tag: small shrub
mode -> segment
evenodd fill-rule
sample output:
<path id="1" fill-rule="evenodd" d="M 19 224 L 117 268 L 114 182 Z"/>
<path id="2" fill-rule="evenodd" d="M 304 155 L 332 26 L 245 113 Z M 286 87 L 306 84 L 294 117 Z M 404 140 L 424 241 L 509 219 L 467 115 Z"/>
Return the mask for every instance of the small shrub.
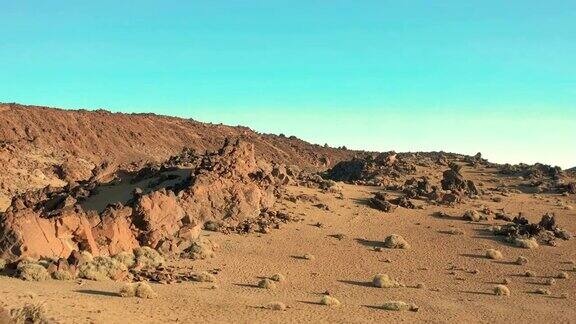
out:
<path id="1" fill-rule="evenodd" d="M 567 273 L 563 271 L 561 271 L 561 273 L 560 271 L 556 277 L 559 279 L 568 279 L 569 277 L 568 273 Z"/>
<path id="2" fill-rule="evenodd" d="M 42 324 L 51 323 L 50 319 L 47 316 L 46 306 L 42 303 L 26 303 L 23 307 L 10 310 L 10 315 L 14 323 L 19 324 L 29 324 L 27 323 Z"/>
<path id="3" fill-rule="evenodd" d="M 391 288 L 400 287 L 401 285 L 399 282 L 391 278 L 389 275 L 385 274 L 378 274 L 376 275 L 375 275 L 372 281 L 372 282 L 375 287 L 384 288 Z"/>
<path id="4" fill-rule="evenodd" d="M 202 237 L 195 240 L 193 240 L 189 248 L 186 249 L 184 255 L 189 258 L 195 260 L 211 258 L 215 256 L 215 250 L 217 249 L 217 245 L 213 243 L 206 238 Z"/>
<path id="5" fill-rule="evenodd" d="M 284 277 L 282 274 L 278 273 L 275 274 L 270 277 L 271 280 L 278 282 L 282 282 L 286 281 L 285 275 Z"/>
<path id="6" fill-rule="evenodd" d="M 114 259 L 109 257 L 100 256 L 94 258 L 93 261 L 86 263 L 80 265 L 78 271 L 78 277 L 86 279 L 98 281 L 102 281 L 112 279 L 119 279 L 121 275 L 127 273 L 127 269 L 124 264 Z"/>
<path id="7" fill-rule="evenodd" d="M 65 281 L 74 279 L 74 275 L 69 271 L 57 270 L 52 273 L 52 278 L 56 280 L 58 280 Z"/>
<path id="8" fill-rule="evenodd" d="M 337 299 L 333 297 L 328 295 L 324 295 L 321 300 L 320 302 L 323 306 L 324 305 L 332 307 L 337 307 L 341 305 L 341 302 Z"/>
<path id="9" fill-rule="evenodd" d="M 493 290 L 495 295 L 500 296 L 508 296 L 511 294 L 509 289 L 507 286 L 503 285 L 496 285 Z"/>
<path id="10" fill-rule="evenodd" d="M 536 294 L 547 295 L 551 295 L 551 291 L 547 289 L 540 288 L 536 290 L 535 291 Z"/>
<path id="11" fill-rule="evenodd" d="M 155 250 L 149 247 L 145 246 L 143 247 L 139 247 L 134 250 L 136 261 L 136 267 L 143 269 L 144 268 L 156 268 L 161 265 L 165 263 L 164 258 Z"/>
<path id="12" fill-rule="evenodd" d="M 403 301 L 388 301 L 381 306 L 382 309 L 390 311 L 418 311 L 419 307 L 414 304 L 410 303 L 407 303 Z"/>
<path id="13" fill-rule="evenodd" d="M 523 239 L 518 238 L 514 240 L 514 244 L 518 247 L 528 249 L 535 249 L 539 247 L 539 245 L 537 241 L 533 238 L 529 238 Z"/>
<path id="14" fill-rule="evenodd" d="M 535 277 L 536 275 L 537 274 L 533 271 L 529 270 L 527 270 L 524 275 L 527 277 Z"/>
<path id="15" fill-rule="evenodd" d="M 267 278 L 266 278 L 264 279 L 263 279 L 258 282 L 258 286 L 259 288 L 270 289 L 275 289 L 276 287 L 276 286 L 275 282 Z"/>
<path id="16" fill-rule="evenodd" d="M 122 297 L 136 297 L 145 299 L 149 299 L 156 298 L 157 294 L 153 290 L 149 284 L 145 282 L 139 282 L 131 284 L 130 283 L 126 284 L 120 289 L 119 294 Z"/>
<path id="17" fill-rule="evenodd" d="M 524 265 L 528 263 L 528 259 L 527 258 L 523 256 L 519 256 L 516 260 L 515 263 L 518 265 Z"/>
<path id="18" fill-rule="evenodd" d="M 551 286 L 556 284 L 556 280 L 553 278 L 546 278 L 545 283 L 545 284 Z"/>
<path id="19" fill-rule="evenodd" d="M 503 259 L 503 256 L 501 252 L 497 250 L 493 249 L 488 249 L 486 252 L 486 257 L 490 259 L 499 260 Z"/>
<path id="20" fill-rule="evenodd" d="M 113 256 L 113 260 L 114 259 L 121 263 L 128 268 L 132 268 L 136 263 L 136 258 L 134 254 L 130 252 L 124 251 Z"/>
<path id="21" fill-rule="evenodd" d="M 5 268 L 7 264 L 7 261 L 5 259 L 1 258 L 0 259 L 0 272 L 2 272 Z"/>
<path id="22" fill-rule="evenodd" d="M 205 272 L 200 272 L 192 274 L 191 277 L 192 280 L 198 282 L 214 282 L 216 281 L 216 277 L 212 274 L 208 272 L 204 271 Z"/>
<path id="23" fill-rule="evenodd" d="M 392 234 L 388 236 L 387 236 L 384 241 L 384 245 L 386 248 L 401 249 L 410 249 L 410 244 L 401 236 L 396 234 Z"/>
<path id="24" fill-rule="evenodd" d="M 263 307 L 271 310 L 284 311 L 288 308 L 287 307 L 284 303 L 280 302 L 270 302 Z"/>
<path id="25" fill-rule="evenodd" d="M 312 261 L 316 259 L 316 258 L 313 254 L 307 253 L 305 254 L 304 254 L 303 258 L 307 260 L 311 260 Z"/>
<path id="26" fill-rule="evenodd" d="M 50 279 L 50 275 L 45 267 L 39 264 L 30 262 L 20 262 L 17 267 L 18 273 L 18 277 L 24 280 L 31 281 L 42 281 Z"/>
<path id="27" fill-rule="evenodd" d="M 463 219 L 475 222 L 479 222 L 482 220 L 487 220 L 487 216 L 478 212 L 479 211 L 473 210 L 468 210 L 464 213 L 463 218 Z"/>

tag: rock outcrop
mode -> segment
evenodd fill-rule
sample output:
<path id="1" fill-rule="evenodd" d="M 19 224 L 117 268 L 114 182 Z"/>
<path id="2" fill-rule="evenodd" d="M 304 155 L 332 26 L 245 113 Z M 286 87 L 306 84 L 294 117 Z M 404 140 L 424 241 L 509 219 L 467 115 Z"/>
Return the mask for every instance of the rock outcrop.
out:
<path id="1" fill-rule="evenodd" d="M 239 141 L 232 142 L 226 141 L 225 145 L 216 153 L 206 153 L 191 171 L 191 176 L 168 189 L 164 188 L 144 194 L 139 190 L 129 202 L 110 205 L 100 213 L 83 210 L 79 203 L 85 196 L 98 191 L 93 182 L 60 188 L 47 188 L 16 197 L 6 212 L 0 215 L 0 256 L 10 260 L 26 257 L 67 258 L 74 250 L 86 250 L 95 256 L 116 254 L 123 251 L 131 251 L 140 246 L 147 246 L 177 255 L 190 247 L 190 241 L 197 238 L 206 221 L 218 222 L 224 229 L 244 226 L 262 215 L 269 218 L 269 209 L 273 206 L 280 187 L 289 181 L 287 169 L 277 166 L 262 168 L 255 158 L 254 147 L 251 143 Z M 197 161 L 189 153 L 185 159 L 188 167 L 195 165 L 190 161 Z M 163 177 L 161 173 L 139 172 L 151 176 Z M 169 162 L 175 164 L 176 159 Z"/>

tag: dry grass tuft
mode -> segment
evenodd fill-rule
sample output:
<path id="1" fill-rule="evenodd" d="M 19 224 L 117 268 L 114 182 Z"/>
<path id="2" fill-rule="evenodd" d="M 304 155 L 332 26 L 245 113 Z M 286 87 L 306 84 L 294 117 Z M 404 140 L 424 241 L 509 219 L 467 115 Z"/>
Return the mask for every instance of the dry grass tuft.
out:
<path id="1" fill-rule="evenodd" d="M 392 234 L 388 236 L 387 236 L 384 241 L 384 245 L 386 248 L 401 249 L 410 249 L 410 244 L 401 236 L 396 234 Z"/>
<path id="2" fill-rule="evenodd" d="M 514 240 L 514 244 L 518 247 L 528 249 L 535 249 L 539 247 L 539 245 L 537 241 L 533 238 L 528 238 L 524 239 L 518 238 Z"/>
<path id="3" fill-rule="evenodd" d="M 216 277 L 212 274 L 208 272 L 204 271 L 202 272 L 198 272 L 191 275 L 191 279 L 194 281 L 199 282 L 214 282 L 216 281 Z"/>
<path id="4" fill-rule="evenodd" d="M 569 278 L 569 274 L 566 272 L 562 271 L 558 273 L 556 277 L 559 279 L 567 279 Z"/>
<path id="5" fill-rule="evenodd" d="M 127 273 L 127 267 L 122 263 L 115 259 L 108 257 L 99 256 L 94 258 L 91 262 L 88 262 L 80 265 L 78 271 L 78 277 L 86 279 L 98 281 L 102 281 L 112 279 L 118 279 L 123 273 Z"/>
<path id="6" fill-rule="evenodd" d="M 390 288 L 399 287 L 403 285 L 397 281 L 386 274 L 378 274 L 376 275 L 375 275 L 372 281 L 372 282 L 375 287 L 384 288 Z"/>
<path id="7" fill-rule="evenodd" d="M 42 281 L 50 279 L 50 275 L 45 267 L 39 264 L 27 261 L 24 261 L 19 263 L 17 267 L 18 273 L 18 277 L 24 280 L 31 281 Z"/>
<path id="8" fill-rule="evenodd" d="M 263 279 L 258 282 L 258 286 L 259 288 L 270 289 L 275 289 L 276 287 L 276 286 L 275 282 L 267 278 L 266 278 L 264 279 Z"/>
<path id="9" fill-rule="evenodd" d="M 419 308 L 415 304 L 409 303 L 407 303 L 403 301 L 389 301 L 384 303 L 381 307 L 382 309 L 390 311 L 412 311 L 416 312 Z"/>
<path id="10" fill-rule="evenodd" d="M 268 279 L 278 282 L 282 282 L 286 281 L 286 280 L 285 276 L 279 273 L 277 273 L 273 275 Z"/>
<path id="11" fill-rule="evenodd" d="M 527 258 L 523 256 L 519 256 L 516 260 L 515 263 L 518 265 L 524 265 L 528 263 L 528 259 Z"/>
<path id="12" fill-rule="evenodd" d="M 134 253 L 136 260 L 136 267 L 143 269 L 147 268 L 151 268 L 153 269 L 159 266 L 164 264 L 165 262 L 164 258 L 155 250 L 149 247 L 145 246 L 143 247 L 139 247 L 134 249 Z"/>
<path id="13" fill-rule="evenodd" d="M 311 260 L 312 261 L 316 259 L 316 258 L 313 254 L 307 253 L 303 255 L 303 258 L 307 260 Z"/>
<path id="14" fill-rule="evenodd" d="M 551 295 L 551 291 L 547 289 L 540 288 L 536 290 L 535 291 L 536 294 L 547 295 Z"/>
<path id="15" fill-rule="evenodd" d="M 508 296 L 511 294 L 510 290 L 507 286 L 503 285 L 496 285 L 493 290 L 494 294 L 498 296 Z"/>
<path id="16" fill-rule="evenodd" d="M 52 273 L 52 278 L 56 280 L 66 281 L 68 280 L 72 280 L 75 278 L 73 274 L 69 271 L 68 271 L 57 270 Z"/>
<path id="17" fill-rule="evenodd" d="M 43 303 L 26 303 L 23 307 L 10 310 L 10 315 L 14 324 L 27 324 L 31 323 L 38 324 L 46 324 L 51 322 L 47 315 L 46 308 Z"/>
<path id="18" fill-rule="evenodd" d="M 486 252 L 486 257 L 490 259 L 499 260 L 503 259 L 503 256 L 501 252 L 497 250 L 493 249 L 488 249 Z"/>
<path id="19" fill-rule="evenodd" d="M 333 297 L 328 295 L 324 295 L 321 300 L 320 302 L 323 306 L 324 305 L 332 307 L 337 307 L 341 305 L 341 302 L 337 299 Z"/>
<path id="20" fill-rule="evenodd" d="M 134 254 L 130 252 L 123 251 L 113 256 L 113 259 L 121 263 L 128 268 L 132 268 L 136 263 L 136 258 Z"/>
<path id="21" fill-rule="evenodd" d="M 264 308 L 272 310 L 280 311 L 284 311 L 288 308 L 287 307 L 284 303 L 280 302 L 270 302 L 264 306 Z"/>
<path id="22" fill-rule="evenodd" d="M 119 292 L 119 295 L 123 297 L 136 297 L 146 299 L 152 299 L 157 297 L 157 294 L 153 290 L 150 285 L 146 282 L 140 282 L 132 284 L 127 284 L 122 287 Z"/>
<path id="23" fill-rule="evenodd" d="M 527 277 L 535 277 L 536 275 L 537 274 L 533 271 L 529 270 L 527 270 L 524 275 Z"/>

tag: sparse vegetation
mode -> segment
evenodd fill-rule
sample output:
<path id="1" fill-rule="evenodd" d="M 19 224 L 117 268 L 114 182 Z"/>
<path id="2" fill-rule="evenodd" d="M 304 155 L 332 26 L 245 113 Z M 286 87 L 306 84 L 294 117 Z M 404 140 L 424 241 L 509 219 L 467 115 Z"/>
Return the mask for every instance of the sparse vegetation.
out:
<path id="1" fill-rule="evenodd" d="M 275 282 L 267 278 L 264 278 L 258 282 L 258 286 L 259 288 L 270 289 L 275 289 L 276 287 L 276 286 Z"/>
<path id="2" fill-rule="evenodd" d="M 272 310 L 283 311 L 284 311 L 288 308 L 287 307 L 283 302 L 279 302 L 277 301 L 275 302 L 271 302 L 265 305 L 264 308 Z"/>
<path id="3" fill-rule="evenodd" d="M 341 305 L 341 302 L 337 299 L 333 297 L 328 295 L 324 295 L 321 300 L 320 302 L 322 305 L 326 305 L 332 307 L 337 307 Z"/>
<path id="4" fill-rule="evenodd" d="M 132 268 L 136 263 L 136 258 L 134 254 L 130 252 L 124 251 L 113 256 L 113 260 L 114 259 L 121 263 L 128 268 Z"/>
<path id="5" fill-rule="evenodd" d="M 558 273 L 556 277 L 559 279 L 567 279 L 569 278 L 569 274 L 563 271 L 562 271 Z"/>
<path id="6" fill-rule="evenodd" d="M 189 248 L 185 250 L 184 256 L 194 260 L 211 258 L 215 256 L 215 250 L 217 249 L 217 245 L 213 243 L 205 237 L 200 237 L 199 239 L 193 240 Z"/>
<path id="7" fill-rule="evenodd" d="M 468 210 L 464 213 L 463 218 L 463 219 L 475 222 L 479 222 L 483 220 L 487 220 L 487 216 L 475 210 Z"/>
<path id="8" fill-rule="evenodd" d="M 503 256 L 501 252 L 497 250 L 493 249 L 488 249 L 485 254 L 487 258 L 496 260 L 500 260 L 503 259 Z"/>
<path id="9" fill-rule="evenodd" d="M 539 288 L 534 291 L 536 294 L 547 295 L 551 295 L 551 291 L 547 289 L 541 288 Z"/>
<path id="10" fill-rule="evenodd" d="M 544 283 L 547 285 L 551 286 L 556 284 L 556 280 L 553 278 L 546 278 Z"/>
<path id="11" fill-rule="evenodd" d="M 388 236 L 387 236 L 384 241 L 384 245 L 386 248 L 397 249 L 410 249 L 410 244 L 401 236 L 396 234 L 392 234 Z"/>
<path id="12" fill-rule="evenodd" d="M 145 246 L 143 247 L 139 247 L 134 250 L 136 261 L 136 267 L 144 269 L 145 268 L 155 268 L 165 263 L 164 258 L 155 250 L 149 247 Z"/>
<path id="13" fill-rule="evenodd" d="M 123 297 L 136 297 L 145 299 L 149 299 L 156 298 L 157 295 L 149 284 L 145 282 L 138 282 L 136 283 L 129 283 L 124 285 L 119 291 L 119 295 Z"/>
<path id="14" fill-rule="evenodd" d="M 198 272 L 191 275 L 191 277 L 193 281 L 202 282 L 214 282 L 216 281 L 216 277 L 212 274 L 208 272 L 204 271 L 202 272 Z"/>
<path id="15" fill-rule="evenodd" d="M 536 275 L 537 274 L 533 271 L 529 270 L 527 270 L 524 275 L 527 277 L 535 277 Z"/>
<path id="16" fill-rule="evenodd" d="M 498 296 L 508 296 L 511 294 L 510 290 L 507 286 L 503 285 L 496 285 L 493 290 L 494 294 Z"/>
<path id="17" fill-rule="evenodd" d="M 518 265 L 524 265 L 528 263 L 528 259 L 527 258 L 523 256 L 519 256 L 516 260 L 515 263 Z"/>
<path id="18" fill-rule="evenodd" d="M 52 278 L 56 280 L 61 280 L 63 281 L 70 280 L 74 279 L 74 275 L 69 271 L 57 270 L 52 273 Z"/>
<path id="19" fill-rule="evenodd" d="M 91 262 L 88 262 L 80 265 L 78 271 L 78 277 L 91 280 L 100 281 L 112 279 L 116 280 L 123 274 L 127 274 L 127 269 L 125 265 L 115 259 L 108 257 L 99 256 L 94 258 Z"/>
<path id="20" fill-rule="evenodd" d="M 18 273 L 18 277 L 24 280 L 31 281 L 42 281 L 50 279 L 50 275 L 45 267 L 37 263 L 27 261 L 23 261 L 18 264 L 17 269 Z"/>
<path id="21" fill-rule="evenodd" d="M 316 258 L 313 254 L 307 253 L 303 255 L 303 258 L 307 260 L 311 260 L 312 261 L 316 259 Z"/>
<path id="22" fill-rule="evenodd" d="M 390 311 L 412 311 L 416 312 L 419 308 L 415 304 L 409 303 L 407 303 L 403 301 L 389 301 L 384 303 L 381 307 L 382 309 Z"/>
<path id="23" fill-rule="evenodd" d="M 279 273 L 277 273 L 273 275 L 269 278 L 272 280 L 278 282 L 282 282 L 286 281 L 286 280 L 285 276 Z"/>
<path id="24" fill-rule="evenodd" d="M 36 324 L 46 324 L 52 322 L 48 319 L 46 308 L 44 303 L 26 303 L 23 307 L 10 310 L 10 315 L 12 319 L 15 324 L 27 324 L 31 323 Z"/>
<path id="25" fill-rule="evenodd" d="M 534 249 L 539 247 L 539 245 L 535 238 L 517 238 L 514 240 L 514 244 L 518 247 L 528 249 Z"/>
<path id="26" fill-rule="evenodd" d="M 375 275 L 372 281 L 372 282 L 375 287 L 384 288 L 390 288 L 399 287 L 403 285 L 396 280 L 392 278 L 387 274 L 378 274 L 376 275 Z"/>

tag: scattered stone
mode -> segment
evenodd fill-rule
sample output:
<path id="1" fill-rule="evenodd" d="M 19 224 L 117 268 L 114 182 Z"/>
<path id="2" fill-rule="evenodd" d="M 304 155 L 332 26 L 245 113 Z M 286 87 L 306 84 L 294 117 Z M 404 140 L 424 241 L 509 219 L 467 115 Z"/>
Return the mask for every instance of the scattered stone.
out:
<path id="1" fill-rule="evenodd" d="M 525 272 L 525 276 L 528 277 L 535 277 L 536 275 L 536 273 L 534 271 L 528 270 Z"/>
<path id="2" fill-rule="evenodd" d="M 270 277 L 270 281 L 271 280 L 278 282 L 282 282 L 286 281 L 286 280 L 285 276 L 279 273 L 276 273 Z"/>
<path id="3" fill-rule="evenodd" d="M 545 284 L 551 286 L 556 284 L 556 280 L 553 278 L 546 278 L 545 280 Z"/>

